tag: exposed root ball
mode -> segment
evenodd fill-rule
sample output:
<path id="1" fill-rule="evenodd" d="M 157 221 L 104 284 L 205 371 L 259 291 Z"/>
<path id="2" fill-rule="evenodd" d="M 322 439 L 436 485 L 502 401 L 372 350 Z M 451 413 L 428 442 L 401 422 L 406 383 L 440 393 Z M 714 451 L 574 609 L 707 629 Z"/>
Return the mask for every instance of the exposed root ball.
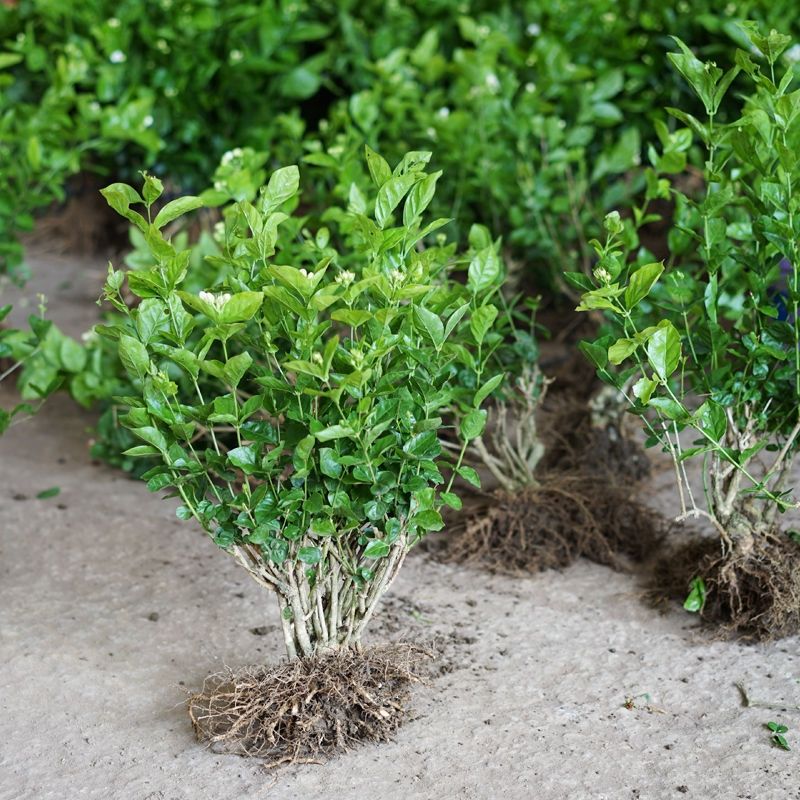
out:
<path id="1" fill-rule="evenodd" d="M 755 536 L 752 548 L 745 552 L 722 553 L 719 540 L 715 538 L 694 539 L 675 548 L 656 563 L 653 578 L 653 597 L 684 600 L 694 578 L 702 578 L 706 588 L 706 601 L 701 616 L 725 635 L 738 634 L 741 638 L 765 641 L 800 633 L 800 545 L 783 533 Z"/>
<path id="2" fill-rule="evenodd" d="M 551 568 L 563 568 L 582 556 L 617 569 L 626 569 L 629 560 L 641 560 L 650 553 L 661 536 L 661 522 L 655 514 L 606 484 L 595 485 L 585 476 L 558 476 L 537 487 L 511 493 L 500 490 L 476 499 L 475 505 L 454 521 L 446 536 L 447 543 L 441 555 L 446 560 L 479 565 L 496 572 L 511 574 L 528 574 Z"/>
<path id="3" fill-rule="evenodd" d="M 588 404 L 579 398 L 574 400 L 560 394 L 558 405 L 547 410 L 542 430 L 547 434 L 547 446 L 546 455 L 542 465 L 544 469 L 571 472 L 590 470 L 596 474 L 627 482 L 637 482 L 650 474 L 650 464 L 647 454 L 638 442 L 629 438 L 615 426 L 597 427 L 592 425 L 591 414 Z"/>
<path id="4" fill-rule="evenodd" d="M 271 767 L 286 763 L 323 761 L 362 742 L 387 740 L 406 718 L 405 704 L 412 684 L 420 679 L 416 671 L 417 665 L 431 655 L 414 645 L 392 644 L 361 651 L 347 650 L 269 667 L 255 666 L 213 675 L 206 679 L 202 690 L 189 699 L 189 712 L 198 740 L 210 743 L 214 750 L 266 759 L 267 766 Z"/>

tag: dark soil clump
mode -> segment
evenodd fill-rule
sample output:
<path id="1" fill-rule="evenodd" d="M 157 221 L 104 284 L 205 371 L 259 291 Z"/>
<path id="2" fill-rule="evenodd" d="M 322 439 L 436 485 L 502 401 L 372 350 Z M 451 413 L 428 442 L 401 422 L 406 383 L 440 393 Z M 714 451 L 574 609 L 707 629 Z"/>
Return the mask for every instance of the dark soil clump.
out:
<path id="1" fill-rule="evenodd" d="M 580 557 L 621 570 L 629 568 L 632 562 L 641 561 L 657 547 L 662 535 L 660 519 L 652 512 L 629 498 L 627 493 L 585 475 L 556 475 L 535 486 L 513 493 L 501 490 L 475 498 L 474 504 L 455 519 L 446 534 L 447 544 L 438 555 L 445 560 L 480 566 L 499 573 L 519 575 L 568 566 Z"/>
<path id="2" fill-rule="evenodd" d="M 216 751 L 265 759 L 267 767 L 300 762 L 322 762 L 363 742 L 388 740 L 407 718 L 406 706 L 412 685 L 420 680 L 416 667 L 429 658 L 428 652 L 412 645 L 392 644 L 358 651 L 349 649 L 269 667 L 255 666 L 213 675 L 206 679 L 202 690 L 189 699 L 189 712 L 198 740 L 209 743 Z"/>
<path id="3" fill-rule="evenodd" d="M 559 471 L 572 472 L 590 470 L 600 476 L 607 475 L 610 480 L 620 479 L 629 483 L 641 480 L 650 475 L 650 461 L 639 442 L 629 437 L 623 429 L 624 423 L 631 417 L 623 409 L 614 409 L 611 414 L 595 413 L 599 420 L 593 420 L 592 402 L 598 398 L 605 385 L 596 377 L 595 370 L 581 353 L 572 353 L 553 373 L 554 380 L 549 390 L 542 412 L 541 430 L 547 449 L 541 466 L 544 471 Z"/>
<path id="4" fill-rule="evenodd" d="M 776 532 L 754 537 L 752 546 L 748 550 L 723 553 L 720 540 L 715 537 L 694 538 L 672 548 L 658 560 L 654 567 L 650 596 L 657 603 L 666 599 L 684 601 L 694 578 L 702 578 L 706 589 L 706 601 L 701 613 L 702 619 L 716 628 L 720 634 L 758 641 L 768 641 L 800 633 L 800 545 L 783 533 Z"/>

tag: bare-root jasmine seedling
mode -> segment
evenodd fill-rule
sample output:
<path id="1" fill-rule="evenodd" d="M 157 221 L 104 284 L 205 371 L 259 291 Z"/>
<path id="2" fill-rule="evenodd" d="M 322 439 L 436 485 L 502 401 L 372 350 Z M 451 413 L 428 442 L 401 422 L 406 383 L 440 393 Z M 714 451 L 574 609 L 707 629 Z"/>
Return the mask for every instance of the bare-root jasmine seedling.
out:
<path id="1" fill-rule="evenodd" d="M 713 63 L 701 63 L 682 41 L 669 59 L 699 97 L 707 113 L 703 121 L 680 109 L 667 109 L 684 126 L 673 130 L 658 122 L 661 152 L 651 147 L 645 203 L 624 220 L 617 212 L 607 216 L 605 241 L 592 241 L 598 258 L 592 281 L 572 274 L 572 282 L 585 288 L 578 311 L 602 312 L 616 332 L 581 345 L 603 379 L 625 392 L 632 411 L 641 417 L 652 445 L 659 445 L 672 461 L 678 492 L 678 519 L 707 521 L 718 538 L 697 543 L 663 568 L 681 573 L 680 583 L 691 590 L 685 606 L 747 635 L 767 638 L 792 633 L 800 626 L 800 553 L 795 542 L 779 530 L 778 515 L 797 505 L 791 489 L 791 470 L 800 440 L 800 188 L 800 92 L 792 91 L 795 75 L 791 66 L 780 75 L 778 58 L 791 40 L 773 31 L 764 36 L 749 22 L 743 28 L 762 64 L 750 53 L 738 51 L 735 65 L 725 73 Z M 647 205 L 660 198 L 674 202 L 674 227 L 669 233 L 670 263 L 652 262 L 639 248 L 638 229 L 657 218 Z M 685 170 L 689 150 L 696 145 L 705 152 L 705 192 L 699 198 L 670 183 L 669 175 Z M 738 118 L 727 122 L 717 118 L 722 101 L 737 76 L 750 84 Z M 692 461 L 701 461 L 702 489 L 693 487 L 686 467 Z"/>
<path id="2" fill-rule="evenodd" d="M 299 173 L 295 166 L 275 171 L 255 202 L 240 201 L 226 211 L 222 255 L 214 256 L 221 282 L 195 293 L 182 289 L 191 253 L 177 250 L 161 233 L 167 223 L 202 204 L 200 198 L 181 197 L 152 212 L 163 186 L 147 175 L 142 193 L 118 183 L 103 190 L 109 203 L 141 230 L 151 250 L 153 268 L 125 273 L 110 269 L 105 296 L 124 316 L 124 323 L 101 331 L 115 340 L 134 387 L 123 422 L 142 442 L 126 455 L 156 459 L 157 465 L 143 475 L 152 491 L 167 489 L 181 500 L 178 517 L 194 521 L 261 586 L 276 595 L 287 656 L 308 665 L 334 653 L 351 653 L 328 663 L 343 678 L 364 672 L 357 664 L 365 630 L 412 547 L 428 533 L 443 528 L 442 506 L 461 507 L 453 485 L 457 474 L 476 480 L 463 461 L 469 445 L 484 431 L 487 412 L 480 407 L 503 375 L 486 373 L 490 350 L 469 329 L 489 333 L 494 317 L 485 310 L 503 279 L 499 262 L 473 258 L 465 285 L 448 277 L 456 258 L 453 246 L 422 243 L 447 220 L 421 221 L 441 174 L 425 171 L 431 153 L 409 152 L 394 169 L 369 148 L 366 155 L 376 189 L 370 214 L 362 197 L 345 214 L 341 252 L 334 249 L 327 233 L 297 232 L 303 243 L 291 252 L 291 267 L 276 250 L 278 231 L 298 202 Z M 342 748 L 340 713 L 360 718 L 357 704 L 337 711 L 336 680 L 322 680 L 317 666 L 291 671 L 302 694 L 274 711 L 291 717 L 297 704 L 323 721 L 280 728 L 291 745 L 289 729 L 318 735 L 320 753 Z M 235 699 L 236 713 L 222 713 L 212 697 L 213 739 L 220 741 L 219 716 L 229 719 L 232 738 L 249 738 L 248 725 L 261 717 L 251 674 L 244 695 L 234 687 L 224 695 Z M 394 728 L 403 706 L 390 697 L 369 705 L 368 713 L 383 723 L 363 729 L 365 739 Z M 303 679 L 305 669 L 320 685 L 326 699 L 320 706 Z M 448 426 L 460 446 L 451 456 L 443 451 L 440 439 Z M 389 670 L 385 651 L 366 672 Z M 459 381 L 459 369 L 468 367 L 475 380 L 471 387 Z M 137 303 L 131 308 L 121 293 L 125 280 Z M 178 380 L 194 388 L 188 397 L 178 392 Z M 395 688 L 401 676 L 395 672 L 384 683 Z M 284 744 L 266 737 L 275 746 L 277 758 Z"/>

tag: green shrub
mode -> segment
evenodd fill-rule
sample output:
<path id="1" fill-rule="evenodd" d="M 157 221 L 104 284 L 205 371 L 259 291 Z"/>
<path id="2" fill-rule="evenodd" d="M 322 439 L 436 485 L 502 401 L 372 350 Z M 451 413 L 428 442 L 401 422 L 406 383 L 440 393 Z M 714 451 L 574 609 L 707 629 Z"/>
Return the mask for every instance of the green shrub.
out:
<path id="1" fill-rule="evenodd" d="M 751 24 L 743 29 L 753 47 L 736 52 L 735 65 L 725 72 L 713 63 L 699 61 L 681 40 L 669 59 L 698 96 L 706 112 L 700 119 L 679 108 L 669 110 L 683 126 L 672 133 L 662 130 L 663 150 L 650 153 L 654 169 L 670 162 L 693 141 L 705 151 L 704 193 L 696 200 L 653 169 L 647 173 L 648 201 L 667 196 L 675 201 L 675 219 L 668 237 L 670 263 L 644 263 L 648 254 L 630 260 L 639 243 L 636 229 L 654 218 L 643 205 L 624 221 L 617 212 L 606 217 L 604 241 L 591 243 L 598 255 L 593 284 L 580 274 L 569 279 L 585 289 L 579 310 L 603 313 L 614 332 L 582 346 L 602 377 L 625 393 L 634 413 L 641 415 L 653 443 L 672 457 L 679 490 L 680 518 L 703 516 L 714 524 L 727 555 L 763 558 L 763 543 L 776 532 L 777 514 L 796 506 L 789 480 L 800 432 L 800 260 L 797 243 L 800 232 L 800 160 L 800 97 L 793 69 L 781 67 L 781 56 L 792 39 L 774 32 L 764 36 Z M 746 78 L 748 89 L 740 102 L 740 115 L 729 123 L 719 122 L 719 110 L 736 76 Z M 694 494 L 685 470 L 688 460 L 703 460 L 704 499 Z"/>
<path id="2" fill-rule="evenodd" d="M 199 204 L 197 198 L 179 198 L 151 218 L 149 208 L 162 190 L 158 181 L 147 176 L 142 195 L 118 183 L 103 191 L 110 203 L 140 228 L 150 246 L 153 268 L 126 273 L 110 271 L 105 294 L 126 320 L 100 331 L 118 341 L 119 355 L 133 382 L 124 423 L 141 442 L 126 455 L 158 459 L 156 466 L 143 475 L 152 491 L 169 488 L 183 500 L 177 515 L 197 522 L 261 584 L 277 593 L 290 657 L 357 644 L 377 604 L 410 550 L 427 532 L 442 528 L 441 506 L 461 507 L 452 485 L 456 475 L 477 483 L 477 475 L 462 463 L 467 444 L 481 434 L 487 419 L 481 403 L 503 380 L 488 364 L 497 343 L 490 330 L 498 311 L 490 302 L 502 280 L 502 267 L 490 239 L 470 261 L 466 285 L 448 278 L 456 254 L 452 245 L 421 246 L 425 236 L 445 221 L 423 224 L 422 216 L 433 197 L 439 174 L 424 171 L 431 153 L 408 153 L 393 171 L 378 154 L 367 154 L 377 191 L 372 215 L 365 208 L 351 213 L 353 252 L 331 251 L 325 232 L 306 233 L 290 267 L 276 248 L 279 228 L 291 220 L 287 213 L 297 202 L 299 175 L 296 166 L 277 170 L 254 203 L 239 201 L 226 216 L 221 255 L 212 257 L 228 265 L 225 280 L 197 293 L 182 290 L 191 253 L 177 250 L 159 232 L 167 220 Z M 447 431 L 460 445 L 453 457 L 443 451 L 441 439 Z M 128 290 L 141 301 L 130 310 L 120 293 L 127 276 Z M 179 396 L 178 380 L 192 384 L 193 397 Z M 471 387 L 461 379 L 465 370 L 472 375 Z M 130 207 L 144 203 L 143 216 Z"/>

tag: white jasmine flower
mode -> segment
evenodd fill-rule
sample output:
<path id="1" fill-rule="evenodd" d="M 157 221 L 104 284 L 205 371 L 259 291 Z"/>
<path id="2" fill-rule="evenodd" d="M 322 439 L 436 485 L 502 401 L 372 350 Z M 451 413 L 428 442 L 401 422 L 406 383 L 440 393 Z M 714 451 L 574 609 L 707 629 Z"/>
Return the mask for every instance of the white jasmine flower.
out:
<path id="1" fill-rule="evenodd" d="M 355 279 L 355 275 L 352 271 L 344 270 L 335 277 L 335 282 L 342 285 L 346 287 L 350 285 Z"/>
<path id="2" fill-rule="evenodd" d="M 224 153 L 221 160 L 222 165 L 227 165 L 231 164 L 235 160 L 240 158 L 243 156 L 243 152 L 242 148 L 237 147 Z"/>
<path id="3" fill-rule="evenodd" d="M 120 21 L 118 18 L 112 17 L 107 20 L 107 23 L 110 28 L 119 28 L 120 26 Z"/>
<path id="4" fill-rule="evenodd" d="M 603 267 L 599 267 L 594 270 L 593 274 L 596 280 L 604 285 L 607 285 L 611 283 L 612 277 L 608 270 Z"/>
<path id="5" fill-rule="evenodd" d="M 495 73 L 488 73 L 485 79 L 486 85 L 492 93 L 497 92 L 500 88 L 500 81 Z"/>
<path id="6" fill-rule="evenodd" d="M 230 52 L 229 56 L 229 60 L 233 63 L 239 63 L 244 59 L 244 55 L 241 50 L 235 49 Z"/>
<path id="7" fill-rule="evenodd" d="M 525 84 L 525 91 L 529 93 L 533 93 L 536 89 L 536 84 L 533 82 L 529 82 Z"/>
<path id="8" fill-rule="evenodd" d="M 401 271 L 397 269 L 392 269 L 389 274 L 390 280 L 395 284 L 399 284 L 403 282 L 405 276 Z"/>
<path id="9" fill-rule="evenodd" d="M 437 110 L 437 114 L 440 118 L 445 119 L 449 117 L 450 113 L 450 108 L 444 106 Z"/>
<path id="10" fill-rule="evenodd" d="M 170 48 L 168 43 L 165 39 L 161 38 L 156 41 L 156 47 L 160 52 L 165 53 L 170 53 Z"/>
<path id="11" fill-rule="evenodd" d="M 784 53 L 785 57 L 789 62 L 794 63 L 800 62 L 800 44 L 796 44 L 791 47 Z"/>
<path id="12" fill-rule="evenodd" d="M 306 269 L 302 268 L 299 271 L 300 275 L 304 278 L 308 279 L 310 276 L 309 272 Z"/>
<path id="13" fill-rule="evenodd" d="M 528 36 L 534 37 L 538 37 L 541 33 L 541 26 L 536 23 L 530 23 L 526 28 L 526 32 Z"/>
<path id="14" fill-rule="evenodd" d="M 314 352 L 311 357 L 312 362 L 321 365 L 323 362 L 323 358 L 322 354 L 318 352 Z"/>
<path id="15" fill-rule="evenodd" d="M 220 240 L 225 237 L 225 224 L 222 220 L 215 223 L 213 230 L 213 234 L 214 238 Z"/>
<path id="16" fill-rule="evenodd" d="M 198 296 L 203 301 L 209 304 L 217 311 L 221 311 L 231 298 L 231 293 L 223 293 L 216 295 L 208 291 L 201 291 Z"/>
<path id="17" fill-rule="evenodd" d="M 148 114 L 144 117 L 143 122 L 143 126 L 147 128 L 152 126 L 154 122 L 154 120 L 153 116 Z"/>
<path id="18" fill-rule="evenodd" d="M 115 64 L 124 63 L 127 58 L 126 54 L 120 50 L 115 50 L 110 54 L 109 58 L 110 62 Z"/>

